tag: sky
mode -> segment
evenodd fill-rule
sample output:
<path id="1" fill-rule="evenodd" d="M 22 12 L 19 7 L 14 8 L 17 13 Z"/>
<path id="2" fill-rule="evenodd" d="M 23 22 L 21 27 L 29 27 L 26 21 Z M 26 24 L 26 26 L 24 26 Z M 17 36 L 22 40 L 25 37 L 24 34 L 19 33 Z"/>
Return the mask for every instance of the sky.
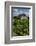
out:
<path id="1" fill-rule="evenodd" d="M 13 8 L 13 16 L 16 16 L 20 14 L 29 14 L 29 10 L 31 9 L 25 8 Z"/>

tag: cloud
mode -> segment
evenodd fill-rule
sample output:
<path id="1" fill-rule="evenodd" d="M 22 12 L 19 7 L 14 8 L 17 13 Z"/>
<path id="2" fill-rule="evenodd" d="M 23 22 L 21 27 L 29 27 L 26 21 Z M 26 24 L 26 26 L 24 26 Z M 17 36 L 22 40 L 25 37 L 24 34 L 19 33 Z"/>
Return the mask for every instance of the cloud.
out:
<path id="1" fill-rule="evenodd" d="M 20 14 L 25 14 L 23 13 L 27 14 L 26 13 L 28 14 L 29 13 L 29 9 L 23 9 L 19 8 L 21 9 L 15 8 L 13 10 L 13 16 Z"/>
<path id="2" fill-rule="evenodd" d="M 13 9 L 13 12 L 17 12 L 19 10 L 17 9 Z"/>

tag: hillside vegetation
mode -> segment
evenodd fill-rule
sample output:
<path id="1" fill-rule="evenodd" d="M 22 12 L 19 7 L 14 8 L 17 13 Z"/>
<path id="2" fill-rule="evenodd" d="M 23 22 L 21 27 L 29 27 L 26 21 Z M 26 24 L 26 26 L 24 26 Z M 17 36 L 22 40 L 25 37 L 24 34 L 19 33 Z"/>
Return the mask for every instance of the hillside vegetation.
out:
<path id="1" fill-rule="evenodd" d="M 24 19 L 25 18 L 21 19 L 20 17 L 14 16 L 13 19 L 13 35 L 16 36 L 22 36 L 29 35 L 29 18 L 27 17 Z M 24 15 L 24 17 L 25 17 L 25 16 Z"/>

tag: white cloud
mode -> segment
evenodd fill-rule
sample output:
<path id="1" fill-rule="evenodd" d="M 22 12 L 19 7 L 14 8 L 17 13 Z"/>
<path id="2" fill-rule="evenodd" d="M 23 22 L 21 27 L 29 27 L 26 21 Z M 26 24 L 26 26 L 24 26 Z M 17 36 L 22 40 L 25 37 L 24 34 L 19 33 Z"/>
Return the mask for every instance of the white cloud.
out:
<path id="1" fill-rule="evenodd" d="M 19 10 L 17 9 L 13 9 L 13 12 L 17 12 Z"/>
<path id="2" fill-rule="evenodd" d="M 23 11 L 20 11 L 20 13 L 23 13 Z"/>

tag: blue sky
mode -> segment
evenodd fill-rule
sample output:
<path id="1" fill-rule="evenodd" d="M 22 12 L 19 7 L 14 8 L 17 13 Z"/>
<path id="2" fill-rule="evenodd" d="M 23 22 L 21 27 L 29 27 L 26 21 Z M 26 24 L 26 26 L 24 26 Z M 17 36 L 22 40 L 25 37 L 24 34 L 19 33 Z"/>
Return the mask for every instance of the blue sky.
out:
<path id="1" fill-rule="evenodd" d="M 18 14 L 22 14 L 26 13 L 29 14 L 29 10 L 31 9 L 25 8 L 21 9 L 23 8 L 13 8 L 13 16 L 17 16 Z"/>

